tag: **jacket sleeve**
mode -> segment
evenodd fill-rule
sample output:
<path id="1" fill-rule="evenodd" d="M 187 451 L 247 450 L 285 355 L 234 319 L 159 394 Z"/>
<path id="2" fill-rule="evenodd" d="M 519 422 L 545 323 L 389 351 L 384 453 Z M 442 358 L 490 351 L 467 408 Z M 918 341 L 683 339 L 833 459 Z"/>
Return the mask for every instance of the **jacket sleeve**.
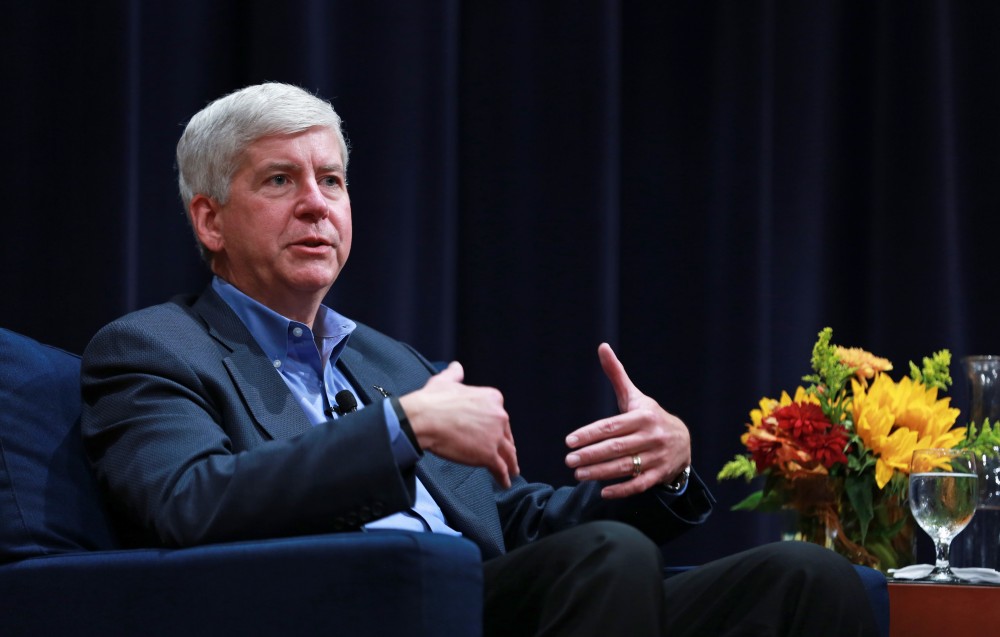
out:
<path id="1" fill-rule="evenodd" d="M 510 550 L 544 536 L 584 522 L 602 519 L 616 520 L 635 526 L 660 545 L 703 522 L 711 512 L 715 499 L 693 470 L 687 489 L 680 495 L 673 495 L 656 488 L 625 499 L 607 500 L 599 496 L 603 483 L 589 481 L 570 487 L 553 488 L 542 484 L 530 484 L 519 478 L 509 490 L 496 489 L 495 494 L 498 508 L 502 522 L 506 547 Z"/>

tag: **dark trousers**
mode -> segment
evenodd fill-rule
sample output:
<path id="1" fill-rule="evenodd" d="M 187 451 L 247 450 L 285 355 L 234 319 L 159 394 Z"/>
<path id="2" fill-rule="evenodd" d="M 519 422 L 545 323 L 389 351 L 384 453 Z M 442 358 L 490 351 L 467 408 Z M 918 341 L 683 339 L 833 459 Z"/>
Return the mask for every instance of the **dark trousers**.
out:
<path id="1" fill-rule="evenodd" d="M 636 529 L 616 522 L 593 522 L 550 536 L 485 563 L 485 636 L 490 637 L 565 636 L 768 637 L 772 636 L 867 637 L 878 634 L 870 604 L 854 568 L 836 553 L 810 544 L 794 542 L 775 543 L 718 560 L 663 581 L 660 549 Z"/>

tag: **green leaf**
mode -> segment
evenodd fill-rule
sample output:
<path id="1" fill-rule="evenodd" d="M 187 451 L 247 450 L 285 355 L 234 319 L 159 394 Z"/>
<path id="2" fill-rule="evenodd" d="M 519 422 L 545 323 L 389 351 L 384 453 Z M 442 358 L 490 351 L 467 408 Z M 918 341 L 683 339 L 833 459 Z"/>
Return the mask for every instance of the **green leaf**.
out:
<path id="1" fill-rule="evenodd" d="M 874 529 L 869 530 L 868 540 L 873 542 L 879 540 L 887 540 L 891 541 L 899 532 L 907 522 L 906 517 L 902 517 L 891 525 L 885 526 L 876 525 Z"/>
<path id="2" fill-rule="evenodd" d="M 763 497 L 763 491 L 756 491 L 743 500 L 733 506 L 731 509 L 735 511 L 740 510 L 747 510 L 749 511 L 756 510 Z"/>
<path id="3" fill-rule="evenodd" d="M 781 510 L 785 503 L 784 497 L 782 492 L 778 490 L 769 490 L 765 488 L 752 494 L 732 507 L 731 510 L 739 510 L 769 512 Z"/>
<path id="4" fill-rule="evenodd" d="M 957 445 L 957 447 L 971 449 L 978 456 L 985 454 L 992 455 L 995 447 L 1000 447 L 1000 422 L 992 425 L 987 417 L 984 421 L 981 426 L 977 428 L 975 423 L 970 423 L 967 430 L 965 439 Z"/>
<path id="5" fill-rule="evenodd" d="M 786 504 L 785 491 L 776 489 L 769 490 L 765 488 L 761 499 L 757 507 L 757 511 L 768 512 L 775 512 L 781 510 Z"/>
<path id="6" fill-rule="evenodd" d="M 873 489 L 874 485 L 873 478 L 868 472 L 864 474 L 850 474 L 845 477 L 845 490 L 849 501 L 858 517 L 860 529 L 861 543 L 865 543 L 869 526 L 874 516 L 873 499 Z"/>
<path id="7" fill-rule="evenodd" d="M 875 556 L 879 561 L 879 565 L 883 571 L 892 568 L 896 568 L 903 565 L 898 563 L 898 556 L 887 543 L 878 543 L 870 546 L 866 546 L 867 550 Z"/>

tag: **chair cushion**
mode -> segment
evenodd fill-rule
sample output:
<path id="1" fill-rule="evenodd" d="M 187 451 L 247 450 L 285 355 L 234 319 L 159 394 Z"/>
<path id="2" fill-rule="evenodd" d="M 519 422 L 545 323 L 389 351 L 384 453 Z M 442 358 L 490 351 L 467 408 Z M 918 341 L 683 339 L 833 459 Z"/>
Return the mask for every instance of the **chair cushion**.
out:
<path id="1" fill-rule="evenodd" d="M 79 381 L 80 363 L 79 357 L 0 327 L 0 564 L 39 555 L 115 548 L 114 536 L 94 477 L 85 459 L 79 428 L 81 406 Z"/>

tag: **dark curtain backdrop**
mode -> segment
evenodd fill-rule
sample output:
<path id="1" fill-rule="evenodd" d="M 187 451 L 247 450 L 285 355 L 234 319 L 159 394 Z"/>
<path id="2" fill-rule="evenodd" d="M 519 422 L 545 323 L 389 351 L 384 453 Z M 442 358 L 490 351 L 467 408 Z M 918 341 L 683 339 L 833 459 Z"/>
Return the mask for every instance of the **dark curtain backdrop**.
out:
<path id="1" fill-rule="evenodd" d="M 793 388 L 807 369 L 816 332 L 829 324 L 838 343 L 865 347 L 893 360 L 901 374 L 909 362 L 946 346 L 955 354 L 1000 353 L 996 264 L 1000 121 L 1000 5 L 994 2 L 742 1 L 723 2 L 390 0 L 260 2 L 187 0 L 74 3 L 44 0 L 6 5 L 1 30 L 5 70 L 2 169 L 6 184 L 2 239 L 0 324 L 79 353 L 99 326 L 126 312 L 201 288 L 209 278 L 196 253 L 175 188 L 174 145 L 188 117 L 213 98 L 264 79 L 297 83 L 330 99 L 343 117 L 353 150 L 349 175 L 355 222 L 354 255 L 327 300 L 340 311 L 410 342 L 434 359 L 460 359 L 470 382 L 504 390 L 524 470 L 530 478 L 565 483 L 563 436 L 573 428 L 612 413 L 614 398 L 599 369 L 595 349 L 603 339 L 614 344 L 636 384 L 687 421 L 692 433 L 695 465 L 720 498 L 719 511 L 704 529 L 677 542 L 671 560 L 694 563 L 779 537 L 774 517 L 727 511 L 751 489 L 743 483 L 716 484 L 715 471 L 736 452 L 749 409 L 763 396 Z M 967 391 L 959 378 L 951 395 L 961 407 Z"/>

